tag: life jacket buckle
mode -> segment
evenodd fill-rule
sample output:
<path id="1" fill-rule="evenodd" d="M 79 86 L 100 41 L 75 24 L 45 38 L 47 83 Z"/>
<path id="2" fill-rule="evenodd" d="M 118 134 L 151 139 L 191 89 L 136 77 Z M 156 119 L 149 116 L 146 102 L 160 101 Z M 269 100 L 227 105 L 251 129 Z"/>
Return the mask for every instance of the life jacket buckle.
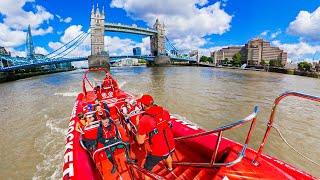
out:
<path id="1" fill-rule="evenodd" d="M 170 121 L 168 124 L 169 128 L 173 128 L 173 125 Z"/>
<path id="2" fill-rule="evenodd" d="M 159 133 L 158 129 L 156 127 L 153 131 L 153 133 L 154 135 Z"/>

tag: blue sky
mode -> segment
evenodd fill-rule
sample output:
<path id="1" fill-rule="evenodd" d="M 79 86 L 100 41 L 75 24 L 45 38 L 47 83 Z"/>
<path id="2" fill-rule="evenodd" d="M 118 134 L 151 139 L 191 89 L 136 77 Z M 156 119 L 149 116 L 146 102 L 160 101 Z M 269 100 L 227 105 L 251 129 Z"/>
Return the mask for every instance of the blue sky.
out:
<path id="1" fill-rule="evenodd" d="M 314 0 L 218 0 L 163 0 L 159 1 L 151 0 L 95 0 L 94 4 L 100 4 L 100 9 L 104 5 L 107 18 L 107 22 L 121 23 L 130 25 L 135 24 L 142 27 L 150 27 L 157 17 L 165 23 L 168 36 L 178 49 L 199 49 L 203 55 L 225 46 L 232 45 L 242 45 L 252 38 L 261 37 L 280 47 L 289 53 L 289 59 L 295 61 L 306 59 L 320 59 L 320 0 Z M 73 0 L 64 1 L 52 0 L 1 0 L 0 5 L 0 46 L 4 46 L 16 55 L 24 55 L 25 32 L 28 24 L 31 24 L 37 53 L 49 53 L 82 32 L 86 32 L 89 27 L 89 18 L 92 5 L 92 1 L 86 0 L 79 1 Z M 149 37 L 118 33 L 106 33 L 106 47 L 111 54 L 132 54 L 132 47 L 140 46 L 145 54 L 149 54 Z M 89 39 L 83 46 L 71 54 L 74 56 L 90 54 Z"/>

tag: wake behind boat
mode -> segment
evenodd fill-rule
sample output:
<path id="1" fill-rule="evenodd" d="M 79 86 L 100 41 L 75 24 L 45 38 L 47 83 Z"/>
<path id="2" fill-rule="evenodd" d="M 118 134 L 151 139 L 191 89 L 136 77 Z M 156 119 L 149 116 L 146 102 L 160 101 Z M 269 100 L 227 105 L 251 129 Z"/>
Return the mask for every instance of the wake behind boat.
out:
<path id="1" fill-rule="evenodd" d="M 282 99 L 288 96 L 295 96 L 313 101 L 320 102 L 319 97 L 293 92 L 285 93 L 276 99 L 264 137 L 258 151 L 248 147 L 257 119 L 258 107 L 254 107 L 253 112 L 243 119 L 210 131 L 205 130 L 190 122 L 171 115 L 170 120 L 170 128 L 174 136 L 175 150 L 172 155 L 173 161 L 173 169 L 169 170 L 164 162 L 160 162 L 150 171 L 143 168 L 145 158 L 148 152 L 148 140 L 142 145 L 137 144 L 136 137 L 138 123 L 137 120 L 144 112 L 136 97 L 120 89 L 115 79 L 105 69 L 92 69 L 85 72 L 83 79 L 83 92 L 78 94 L 71 116 L 66 137 L 66 149 L 64 155 L 63 179 L 142 179 L 146 176 L 153 179 L 269 179 L 317 179 L 314 176 L 282 161 L 263 153 L 263 149 L 273 124 L 277 106 Z M 242 126 L 250 123 L 244 143 L 237 142 L 223 137 L 223 133 Z M 88 72 L 105 72 L 104 80 L 91 82 L 88 77 Z M 105 121 L 114 125 L 107 130 L 103 130 Z M 107 134 L 109 138 L 101 140 L 101 134 Z"/>

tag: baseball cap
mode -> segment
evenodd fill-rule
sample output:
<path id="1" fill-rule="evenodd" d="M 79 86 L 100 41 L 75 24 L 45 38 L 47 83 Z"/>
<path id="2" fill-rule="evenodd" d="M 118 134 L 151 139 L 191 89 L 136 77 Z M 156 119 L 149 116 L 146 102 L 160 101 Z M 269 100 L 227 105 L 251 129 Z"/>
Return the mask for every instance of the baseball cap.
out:
<path id="1" fill-rule="evenodd" d="M 147 94 L 143 95 L 140 99 L 138 99 L 139 102 L 146 106 L 151 106 L 149 105 L 153 104 L 154 100 L 153 100 L 152 96 L 151 96 Z"/>

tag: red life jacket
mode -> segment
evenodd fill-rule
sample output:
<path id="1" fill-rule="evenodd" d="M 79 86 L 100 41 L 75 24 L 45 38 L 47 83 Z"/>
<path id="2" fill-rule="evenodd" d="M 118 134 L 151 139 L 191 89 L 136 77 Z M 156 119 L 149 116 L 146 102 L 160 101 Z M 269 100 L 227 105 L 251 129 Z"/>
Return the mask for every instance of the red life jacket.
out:
<path id="1" fill-rule="evenodd" d="M 158 106 L 154 106 L 144 112 L 144 116 L 145 115 L 151 116 L 154 121 L 155 121 L 156 125 L 148 134 L 149 136 L 149 144 L 152 146 L 157 143 L 161 143 L 157 141 L 165 141 L 164 147 L 162 148 L 165 148 L 167 153 L 169 153 L 173 151 L 175 147 L 174 142 L 173 135 L 171 131 L 172 125 L 170 121 L 170 116 L 169 112 L 163 109 L 162 107 Z"/>
<path id="2" fill-rule="evenodd" d="M 106 128 L 103 124 L 102 126 L 103 134 L 103 138 L 107 139 L 116 137 L 116 129 L 114 124 L 112 123 L 110 123 Z"/>

